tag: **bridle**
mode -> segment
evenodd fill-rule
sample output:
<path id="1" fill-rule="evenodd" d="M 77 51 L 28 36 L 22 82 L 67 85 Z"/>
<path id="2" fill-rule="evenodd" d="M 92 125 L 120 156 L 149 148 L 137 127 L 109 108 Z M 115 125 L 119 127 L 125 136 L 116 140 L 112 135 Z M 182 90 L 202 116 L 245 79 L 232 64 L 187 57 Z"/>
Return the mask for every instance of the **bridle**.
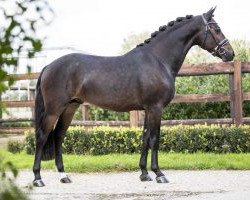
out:
<path id="1" fill-rule="evenodd" d="M 211 28 L 210 25 L 213 24 L 218 24 L 215 22 L 208 22 L 204 16 L 203 14 L 202 17 L 202 18 L 206 28 L 205 32 L 205 36 L 204 40 L 202 44 L 202 47 L 205 43 L 208 35 L 208 33 L 210 33 L 214 40 L 217 45 L 211 53 L 214 56 L 219 55 L 221 56 L 226 54 L 227 52 L 227 50 L 223 47 L 228 43 L 229 43 L 228 39 L 226 39 L 226 38 L 219 42 L 218 43 L 212 31 L 211 32 Z"/>

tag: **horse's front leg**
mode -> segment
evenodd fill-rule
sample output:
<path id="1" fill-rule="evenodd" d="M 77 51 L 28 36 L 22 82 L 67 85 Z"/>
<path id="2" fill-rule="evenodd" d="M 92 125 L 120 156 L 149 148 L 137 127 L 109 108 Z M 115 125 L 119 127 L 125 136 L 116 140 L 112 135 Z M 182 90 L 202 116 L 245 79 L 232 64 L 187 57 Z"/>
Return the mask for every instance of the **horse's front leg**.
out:
<path id="1" fill-rule="evenodd" d="M 156 181 L 159 183 L 167 183 L 169 182 L 165 176 L 161 171 L 158 164 L 158 154 L 160 138 L 160 129 L 161 123 L 162 107 L 160 106 L 155 106 L 150 109 L 148 113 L 149 122 L 150 136 L 150 142 L 149 142 L 151 150 L 151 167 L 152 171 L 156 174 Z"/>
<path id="2" fill-rule="evenodd" d="M 152 181 L 152 178 L 148 175 L 147 166 L 147 161 L 149 146 L 149 139 L 150 135 L 148 125 L 148 115 L 146 110 L 145 113 L 145 117 L 144 124 L 142 144 L 141 155 L 140 161 L 139 165 L 142 172 L 142 174 L 140 176 L 140 180 L 143 181 Z"/>

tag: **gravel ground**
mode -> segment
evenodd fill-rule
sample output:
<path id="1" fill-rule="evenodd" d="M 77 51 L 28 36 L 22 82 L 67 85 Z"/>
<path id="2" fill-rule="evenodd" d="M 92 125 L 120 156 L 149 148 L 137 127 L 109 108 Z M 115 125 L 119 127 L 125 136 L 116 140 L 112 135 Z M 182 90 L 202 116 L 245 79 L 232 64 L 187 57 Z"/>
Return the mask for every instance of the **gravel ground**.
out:
<path id="1" fill-rule="evenodd" d="M 59 174 L 53 171 L 42 171 L 42 175 L 46 186 L 41 188 L 34 188 L 30 193 L 31 199 L 38 200 L 80 199 L 89 200 L 96 200 L 100 199 L 105 200 L 111 199 L 126 200 L 150 200 L 155 199 L 160 200 L 166 199 L 183 200 L 181 199 L 190 200 L 246 200 L 250 199 L 250 171 L 212 171 L 208 170 L 204 171 L 194 171 L 170 170 L 165 172 L 170 181 L 168 184 L 158 184 L 155 180 L 150 182 L 140 182 L 139 178 L 140 172 L 113 173 L 101 173 L 81 174 L 71 173 L 69 174 L 73 182 L 69 184 L 63 184 L 59 182 Z M 27 185 L 33 180 L 33 175 L 31 171 L 21 171 L 17 180 L 18 185 L 27 190 Z"/>

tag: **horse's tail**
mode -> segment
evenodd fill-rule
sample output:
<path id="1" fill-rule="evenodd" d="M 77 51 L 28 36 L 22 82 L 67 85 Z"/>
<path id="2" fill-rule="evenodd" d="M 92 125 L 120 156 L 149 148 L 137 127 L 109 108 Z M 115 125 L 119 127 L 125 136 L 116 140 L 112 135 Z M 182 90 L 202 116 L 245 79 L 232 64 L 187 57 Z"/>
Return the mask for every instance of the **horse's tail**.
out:
<path id="1" fill-rule="evenodd" d="M 44 118 L 46 115 L 45 110 L 44 101 L 41 89 L 41 79 L 43 72 L 46 67 L 41 71 L 41 72 L 37 82 L 36 89 L 35 108 L 35 122 L 36 138 L 37 142 L 41 136 L 42 137 L 44 136 L 39 134 L 45 134 L 43 133 L 45 132 L 41 131 L 42 129 Z M 42 159 L 43 160 L 50 160 L 54 158 L 55 152 L 54 154 L 55 149 L 54 140 L 54 134 L 52 134 L 50 133 L 46 142 L 43 148 Z"/>

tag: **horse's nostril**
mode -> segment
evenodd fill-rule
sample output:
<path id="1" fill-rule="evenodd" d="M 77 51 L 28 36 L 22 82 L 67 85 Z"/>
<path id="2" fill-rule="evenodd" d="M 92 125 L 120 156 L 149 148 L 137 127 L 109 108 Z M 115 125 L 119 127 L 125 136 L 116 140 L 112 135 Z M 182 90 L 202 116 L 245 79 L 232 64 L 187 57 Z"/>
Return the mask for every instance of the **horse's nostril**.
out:
<path id="1" fill-rule="evenodd" d="M 234 59 L 235 55 L 234 51 L 230 51 L 229 53 L 228 51 L 228 58 L 229 60 L 227 61 L 232 61 Z"/>
<path id="2" fill-rule="evenodd" d="M 231 60 L 233 60 L 235 56 L 235 54 L 233 50 L 232 52 L 229 53 L 231 54 L 229 54 L 231 58 Z"/>

